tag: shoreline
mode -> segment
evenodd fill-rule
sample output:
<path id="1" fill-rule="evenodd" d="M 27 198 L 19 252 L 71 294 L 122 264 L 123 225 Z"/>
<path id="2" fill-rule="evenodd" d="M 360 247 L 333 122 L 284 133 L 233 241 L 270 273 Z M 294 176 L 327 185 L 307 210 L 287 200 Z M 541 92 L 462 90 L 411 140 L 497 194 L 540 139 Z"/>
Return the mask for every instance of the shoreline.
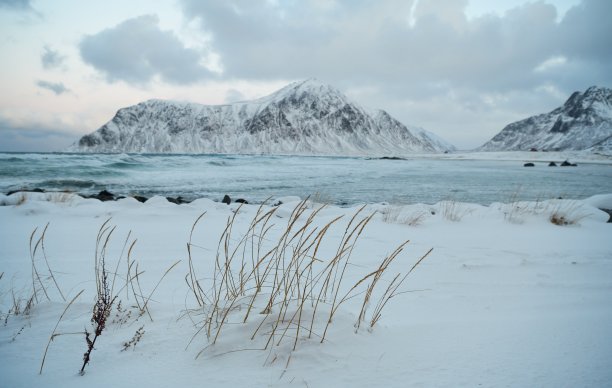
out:
<path id="1" fill-rule="evenodd" d="M 122 152 L 66 152 L 62 151 L 50 152 L 16 152 L 2 151 L 0 154 L 15 155 L 25 155 L 29 154 L 40 155 L 73 155 L 77 156 L 86 155 L 126 155 L 162 157 L 193 156 L 212 157 L 216 156 L 223 157 L 239 156 L 244 157 L 275 157 L 318 158 L 337 158 L 375 160 L 425 160 L 429 159 L 442 160 L 469 160 L 492 161 L 552 161 L 560 163 L 565 160 L 569 160 L 579 163 L 608 164 L 612 165 L 612 154 L 604 154 L 599 152 L 583 151 L 481 151 L 459 150 L 442 153 L 413 153 L 400 155 L 392 154 L 357 154 L 353 155 L 313 154 L 267 154 L 245 153 L 144 153 Z"/>

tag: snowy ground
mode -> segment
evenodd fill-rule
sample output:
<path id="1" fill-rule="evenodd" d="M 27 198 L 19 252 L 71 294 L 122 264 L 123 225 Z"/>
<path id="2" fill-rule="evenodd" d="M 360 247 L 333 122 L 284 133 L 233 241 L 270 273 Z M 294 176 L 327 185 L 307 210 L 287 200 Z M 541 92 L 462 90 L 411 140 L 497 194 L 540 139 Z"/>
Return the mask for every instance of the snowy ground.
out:
<path id="1" fill-rule="evenodd" d="M 595 207 L 612 208 L 612 195 L 597 196 L 584 201 L 550 201 L 484 206 L 451 202 L 408 206 L 368 205 L 355 219 L 351 227 L 371 214 L 375 214 L 355 243 L 338 294 L 342 296 L 406 240 L 411 240 L 383 275 L 361 328 L 355 329 L 369 278 L 357 287 L 349 300 L 339 306 L 324 341 L 320 342 L 333 298 L 323 300 L 310 339 L 305 318 L 299 333 L 290 312 L 279 321 L 281 327 L 266 350 L 262 350 L 273 329 L 272 318 L 279 315 L 283 307 L 276 303 L 269 314 L 262 314 L 272 285 L 269 277 L 246 323 L 242 323 L 253 289 L 245 289 L 227 312 L 227 319 L 215 344 L 202 323 L 211 305 L 215 255 L 239 247 L 230 267 L 234 285 L 240 277 L 241 259 L 246 256 L 244 275 L 250 266 L 257 238 L 242 240 L 259 206 L 226 205 L 202 199 L 186 205 L 175 205 L 158 196 L 143 204 L 131 199 L 105 203 L 64 193 L 0 195 L 0 308 L 0 387 L 242 386 L 453 387 L 459 386 L 562 387 L 599 387 L 612 386 L 612 224 L 606 222 L 609 216 Z M 307 226 L 305 234 L 286 245 L 286 258 L 300 249 L 300 242 L 309 241 L 327 224 L 342 215 L 325 233 L 313 262 L 314 245 L 302 259 L 318 274 L 336 253 L 347 226 L 358 208 L 325 207 L 307 224 L 308 217 L 320 207 L 309 202 L 291 232 Z M 108 218 L 115 229 L 107 245 L 105 266 L 115 282 L 112 310 L 83 375 L 78 374 L 87 347 L 84 331 L 92 332 L 91 316 L 96 297 L 95 266 L 96 236 Z M 287 197 L 270 217 L 260 251 L 265 252 L 281 239 L 298 201 Z M 416 267 L 382 311 L 382 317 L 370 331 L 367 324 L 377 299 L 398 271 L 404 274 L 432 247 L 433 252 Z M 128 247 L 122 250 L 129 232 L 128 246 L 137 238 L 129 256 L 137 264 L 141 291 L 122 288 L 126 284 Z M 33 257 L 39 279 L 31 273 L 30 238 L 35 245 L 48 222 L 43 248 L 65 302 L 49 276 L 40 244 Z M 207 298 L 201 307 L 190 287 L 190 264 L 187 246 L 195 219 L 207 212 L 194 228 L 191 243 L 193 273 Z M 217 248 L 229 217 L 236 216 L 230 236 Z M 142 338 L 126 351 L 121 351 L 141 327 Z M 50 335 L 62 332 L 50 343 L 41 375 L 39 370 Z M 141 304 L 148 299 L 148 312 L 139 317 L 138 294 Z M 53 331 L 67 304 L 83 290 Z M 36 287 L 38 302 L 24 310 Z M 304 272 L 300 287 L 307 290 L 308 274 Z M 308 299 L 304 312 L 312 314 L 312 300 Z M 568 225 L 552 224 L 551 218 Z M 180 260 L 164 277 L 165 271 Z"/>

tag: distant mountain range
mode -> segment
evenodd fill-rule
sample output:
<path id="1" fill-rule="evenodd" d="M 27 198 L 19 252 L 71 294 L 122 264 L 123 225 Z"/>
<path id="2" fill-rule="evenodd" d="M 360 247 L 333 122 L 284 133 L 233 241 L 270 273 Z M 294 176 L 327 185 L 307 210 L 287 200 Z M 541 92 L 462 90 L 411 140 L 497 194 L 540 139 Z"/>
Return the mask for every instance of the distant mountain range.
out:
<path id="1" fill-rule="evenodd" d="M 310 79 L 302 82 L 293 83 L 266 97 L 254 100 L 225 105 L 203 105 L 192 103 L 157 100 L 149 100 L 130 107 L 120 109 L 112 120 L 94 132 L 84 136 L 70 147 L 69 151 L 84 152 L 194 153 L 247 153 L 321 155 L 364 155 L 377 156 L 400 155 L 418 152 L 441 152 L 454 150 L 453 146 L 435 135 L 420 128 L 405 125 L 382 110 L 368 110 L 361 107 L 331 86 Z"/>
<path id="2" fill-rule="evenodd" d="M 535 150 L 550 151 L 584 150 L 612 152 L 612 89 L 592 86 L 584 92 L 574 92 L 563 105 L 548 113 L 534 116 L 509 124 L 489 141 L 477 149 L 481 151 L 498 151 Z"/>

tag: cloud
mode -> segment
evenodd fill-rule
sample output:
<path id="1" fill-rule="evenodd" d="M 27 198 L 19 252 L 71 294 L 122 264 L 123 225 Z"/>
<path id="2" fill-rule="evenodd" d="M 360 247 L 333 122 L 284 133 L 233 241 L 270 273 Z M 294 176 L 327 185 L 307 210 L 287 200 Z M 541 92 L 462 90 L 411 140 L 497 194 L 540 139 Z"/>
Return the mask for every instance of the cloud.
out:
<path id="1" fill-rule="evenodd" d="M 557 33 L 556 12 L 554 5 L 542 3 L 528 3 L 506 13 L 503 17 L 488 15 L 469 21 L 464 14 L 468 1 L 445 0 L 422 0 L 415 4 L 409 1 L 361 2 L 342 3 L 330 8 L 315 7 L 311 2 L 232 1 L 218 2 L 202 2 L 194 0 L 183 0 L 184 15 L 199 18 L 203 30 L 211 35 L 214 48 L 220 55 L 222 64 L 227 76 L 256 79 L 303 78 L 312 76 L 332 80 L 384 83 L 418 90 L 432 84 L 446 83 L 452 86 L 468 86 L 486 90 L 508 90 L 533 84 L 532 70 L 547 59 L 560 53 L 554 41 Z"/>
<path id="2" fill-rule="evenodd" d="M 65 60 L 65 56 L 61 55 L 59 51 L 51 49 L 48 45 L 43 47 L 43 52 L 41 55 L 41 61 L 43 68 L 48 70 L 51 69 L 57 69 L 63 66 Z"/>
<path id="3" fill-rule="evenodd" d="M 228 103 L 232 103 L 242 101 L 244 101 L 246 98 L 243 93 L 238 90 L 234 89 L 229 89 L 226 94 L 225 97 L 225 102 Z"/>
<path id="4" fill-rule="evenodd" d="M 17 11 L 32 11 L 34 10 L 32 6 L 31 5 L 31 1 L 29 0 L 0 0 L 0 9 L 2 8 Z"/>
<path id="5" fill-rule="evenodd" d="M 62 94 L 70 91 L 70 90 L 66 88 L 64 84 L 60 82 L 58 83 L 48 82 L 50 81 L 39 80 L 36 84 L 38 87 L 51 91 L 57 95 L 61 95 Z"/>
<path id="6" fill-rule="evenodd" d="M 66 148 L 76 140 L 77 136 L 55 128 L 32 123 L 26 124 L 23 123 L 19 124 L 0 116 L 0 152 L 45 152 L 60 151 Z"/>
<path id="7" fill-rule="evenodd" d="M 467 0 L 406 0 L 327 2 L 323 8 L 318 1 L 283 2 L 262 0 L 234 0 L 203 2 L 195 0 L 181 0 L 183 14 L 187 19 L 198 22 L 202 33 L 211 37 L 211 50 L 218 54 L 226 78 L 253 80 L 301 79 L 315 76 L 344 90 L 359 89 L 371 91 L 359 95 L 362 103 L 393 110 L 403 122 L 419 125 L 423 123 L 432 124 L 431 130 L 444 136 L 455 131 L 473 131 L 471 138 L 492 136 L 507 124 L 504 120 L 521 118 L 548 110 L 561 103 L 558 96 L 595 85 L 612 86 L 612 24 L 607 20 L 612 13 L 612 2 L 605 0 L 583 0 L 581 4 L 572 8 L 560 19 L 552 2 L 526 2 L 501 14 L 490 13 L 470 18 L 466 17 Z M 483 107 L 478 113 L 483 124 L 461 125 L 456 120 L 478 120 L 479 116 L 472 113 L 477 106 Z M 430 121 L 426 114 L 434 109 L 437 121 Z M 522 100 L 534 101 L 526 107 Z M 444 113 L 453 110 L 452 119 Z M 556 90 L 552 94 L 541 90 Z M 539 97 L 535 102 L 530 95 Z"/>
<path id="8" fill-rule="evenodd" d="M 159 21 L 156 15 L 146 15 L 127 20 L 112 28 L 106 29 L 94 35 L 88 35 L 83 38 L 79 46 L 81 56 L 84 61 L 102 73 L 109 82 L 122 81 L 132 84 L 147 84 L 156 76 L 169 83 L 178 84 L 188 84 L 203 79 L 212 74 L 200 63 L 204 57 L 202 52 L 185 46 L 172 31 L 162 31 L 158 25 Z"/>

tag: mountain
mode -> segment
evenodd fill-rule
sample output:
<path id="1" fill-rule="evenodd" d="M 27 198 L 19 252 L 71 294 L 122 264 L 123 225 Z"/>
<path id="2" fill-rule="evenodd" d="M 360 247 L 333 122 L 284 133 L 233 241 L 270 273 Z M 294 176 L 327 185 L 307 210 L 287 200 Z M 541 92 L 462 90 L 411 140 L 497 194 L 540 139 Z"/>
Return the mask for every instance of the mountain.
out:
<path id="1" fill-rule="evenodd" d="M 581 150 L 612 151 L 612 89 L 592 86 L 582 93 L 574 92 L 562 106 L 548 113 L 534 116 L 508 125 L 489 141 L 479 148 L 480 151 L 496 151 L 527 150 L 534 149 L 548 151 Z"/>
<path id="2" fill-rule="evenodd" d="M 85 152 L 199 153 L 247 153 L 325 155 L 395 155 L 416 152 L 440 152 L 455 149 L 450 144 L 423 129 L 406 126 L 382 110 L 369 111 L 352 102 L 339 91 L 328 85 L 311 79 L 291 84 L 266 97 L 250 101 L 215 106 L 159 100 L 150 100 L 119 110 L 113 119 L 94 132 L 84 136 L 70 147 L 70 151 Z"/>

